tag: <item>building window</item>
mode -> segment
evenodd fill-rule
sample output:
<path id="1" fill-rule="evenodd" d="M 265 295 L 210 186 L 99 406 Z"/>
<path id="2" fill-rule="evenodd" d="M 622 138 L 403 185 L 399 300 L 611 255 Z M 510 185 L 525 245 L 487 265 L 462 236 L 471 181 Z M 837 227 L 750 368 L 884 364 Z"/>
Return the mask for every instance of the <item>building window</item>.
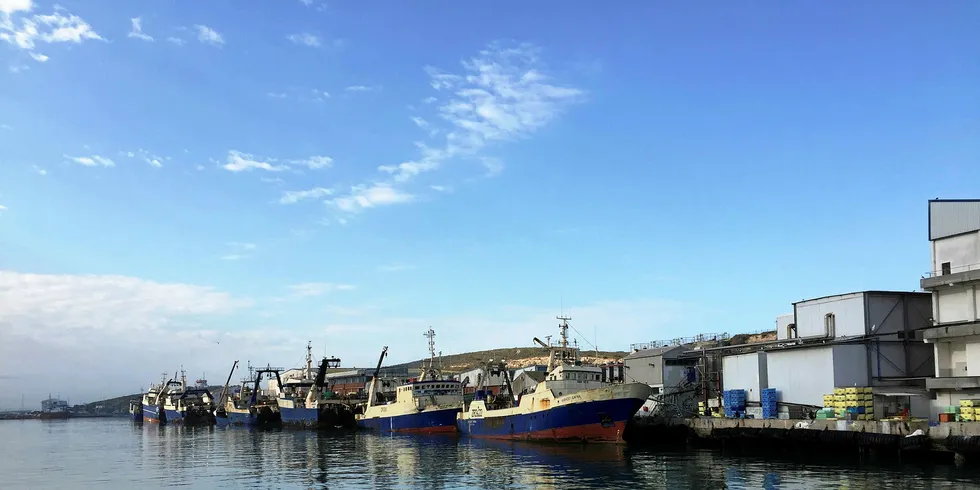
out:
<path id="1" fill-rule="evenodd" d="M 942 275 L 947 275 L 951 274 L 951 263 L 949 262 L 945 262 L 941 264 L 941 271 Z"/>
<path id="2" fill-rule="evenodd" d="M 834 313 L 827 313 L 825 316 L 825 330 L 828 337 L 836 337 L 835 330 L 835 317 Z"/>
<path id="3" fill-rule="evenodd" d="M 792 339 L 797 338 L 797 332 L 795 323 L 791 323 L 787 325 L 786 330 L 786 335 L 788 339 Z"/>

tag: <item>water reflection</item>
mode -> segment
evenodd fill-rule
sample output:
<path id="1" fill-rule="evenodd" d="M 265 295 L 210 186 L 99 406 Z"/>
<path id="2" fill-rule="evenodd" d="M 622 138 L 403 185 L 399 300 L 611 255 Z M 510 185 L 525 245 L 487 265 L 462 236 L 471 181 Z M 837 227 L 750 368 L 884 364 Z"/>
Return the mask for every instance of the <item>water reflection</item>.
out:
<path id="1" fill-rule="evenodd" d="M 158 488 L 178 485 L 219 489 L 266 488 L 298 489 L 377 488 L 395 489 L 518 488 L 659 488 L 682 489 L 727 488 L 735 489 L 854 488 L 980 488 L 980 469 L 968 466 L 911 466 L 909 461 L 880 465 L 802 464 L 792 459 L 736 457 L 713 451 L 666 451 L 603 445 L 556 445 L 477 440 L 456 437 L 382 436 L 371 434 L 334 434 L 292 430 L 255 431 L 238 428 L 221 429 L 184 427 L 134 426 L 127 420 L 80 420 L 46 425 L 35 421 L 0 421 L 0 488 Z"/>

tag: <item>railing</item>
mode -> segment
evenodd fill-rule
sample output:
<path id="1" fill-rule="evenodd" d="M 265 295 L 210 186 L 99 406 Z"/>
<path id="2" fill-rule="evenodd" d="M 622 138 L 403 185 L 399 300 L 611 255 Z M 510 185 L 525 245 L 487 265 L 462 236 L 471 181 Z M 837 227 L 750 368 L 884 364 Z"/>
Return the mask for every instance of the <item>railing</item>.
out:
<path id="1" fill-rule="evenodd" d="M 724 341 L 730 338 L 728 333 L 709 333 L 707 334 L 699 334 L 695 336 L 678 338 L 640 343 L 635 343 L 630 345 L 630 350 L 633 352 L 640 350 L 677 346 L 709 341 Z"/>
<path id="2" fill-rule="evenodd" d="M 923 278 L 930 278 L 953 274 L 955 273 L 964 272 L 975 270 L 980 270 L 980 263 L 973 263 L 975 264 L 962 265 L 950 268 L 948 272 L 941 269 L 923 274 Z"/>

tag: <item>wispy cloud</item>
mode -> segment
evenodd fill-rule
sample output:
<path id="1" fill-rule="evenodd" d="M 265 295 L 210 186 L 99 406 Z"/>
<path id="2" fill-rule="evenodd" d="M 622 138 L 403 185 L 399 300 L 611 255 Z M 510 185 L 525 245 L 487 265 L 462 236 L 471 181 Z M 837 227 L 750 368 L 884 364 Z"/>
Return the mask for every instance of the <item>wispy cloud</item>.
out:
<path id="1" fill-rule="evenodd" d="M 291 163 L 304 166 L 312 170 L 327 168 L 331 167 L 333 163 L 333 158 L 326 156 L 312 156 L 308 158 L 297 160 L 292 160 Z"/>
<path id="2" fill-rule="evenodd" d="M 346 91 L 351 92 L 365 92 L 374 91 L 378 89 L 378 87 L 365 85 L 353 85 L 345 88 Z"/>
<path id="3" fill-rule="evenodd" d="M 32 2 L 24 0 L 2 0 L 0 10 L 4 14 L 0 19 L 0 40 L 10 43 L 21 49 L 33 50 L 37 42 L 54 43 L 72 43 L 79 44 L 87 40 L 104 40 L 86 21 L 79 17 L 70 13 L 62 7 L 56 5 L 53 13 L 44 15 L 23 16 L 19 18 L 19 27 L 13 17 L 13 13 L 30 11 L 32 7 Z"/>
<path id="4" fill-rule="evenodd" d="M 254 243 L 242 242 L 228 242 L 225 244 L 230 251 L 221 257 L 222 260 L 229 260 L 231 261 L 251 258 L 257 247 Z"/>
<path id="5" fill-rule="evenodd" d="M 294 296 L 301 297 L 309 297 L 320 296 L 330 292 L 347 291 L 357 288 L 353 285 L 322 282 L 309 282 L 288 286 Z"/>
<path id="6" fill-rule="evenodd" d="M 418 127 L 423 128 L 428 128 L 430 125 L 425 119 L 421 117 L 415 116 L 416 117 L 412 117 L 412 120 Z"/>
<path id="7" fill-rule="evenodd" d="M 167 40 L 169 42 L 179 46 L 183 46 L 186 42 L 185 40 L 180 38 L 174 37 L 168 37 Z"/>
<path id="8" fill-rule="evenodd" d="M 165 158 L 154 154 L 143 149 L 139 149 L 135 152 L 130 151 L 125 153 L 125 155 L 130 158 L 138 158 L 150 165 L 154 167 L 162 167 Z"/>
<path id="9" fill-rule="evenodd" d="M 488 178 L 494 177 L 498 175 L 503 171 L 504 167 L 503 163 L 498 159 L 490 157 L 481 157 L 481 165 L 486 169 L 484 176 Z"/>
<path id="10" fill-rule="evenodd" d="M 330 93 L 326 91 L 322 91 L 317 89 L 311 89 L 311 97 L 314 102 L 322 102 L 331 97 Z"/>
<path id="11" fill-rule="evenodd" d="M 8 209 L 6 206 L 2 205 L 0 205 L 0 212 L 5 211 Z"/>
<path id="12" fill-rule="evenodd" d="M 84 156 L 74 157 L 68 155 L 64 155 L 65 158 L 75 163 L 85 166 L 95 166 L 112 167 L 116 164 L 111 159 L 97 155 L 93 155 L 89 157 Z"/>
<path id="13" fill-rule="evenodd" d="M 12 130 L 15 129 L 11 126 L 7 124 L 0 124 L 0 130 L 14 131 Z"/>
<path id="14" fill-rule="evenodd" d="M 393 263 L 389 264 L 378 266 L 378 270 L 386 272 L 395 272 L 412 270 L 416 269 L 416 266 L 408 264 L 400 263 Z"/>
<path id="15" fill-rule="evenodd" d="M 279 200 L 280 204 L 293 204 L 302 201 L 319 199 L 333 194 L 333 191 L 329 189 L 320 187 L 316 187 L 308 190 L 294 191 L 286 191 Z"/>
<path id="16" fill-rule="evenodd" d="M 425 99 L 430 103 L 438 103 L 439 117 L 450 125 L 443 148 L 434 149 L 421 144 L 419 158 L 393 166 L 387 165 L 379 167 L 379 171 L 394 174 L 396 181 L 407 181 L 420 173 L 436 169 L 445 161 L 454 157 L 478 155 L 489 143 L 526 138 L 552 121 L 567 105 L 581 100 L 584 94 L 580 89 L 552 84 L 542 70 L 539 49 L 529 44 L 512 45 L 495 42 L 475 57 L 462 62 L 462 73 L 447 72 L 431 67 L 426 68 L 432 88 L 449 96 L 444 99 Z M 488 174 L 497 173 L 503 168 L 499 161 L 488 167 Z"/>
<path id="17" fill-rule="evenodd" d="M 225 42 L 222 35 L 210 27 L 203 25 L 193 25 L 197 32 L 197 37 L 200 42 L 217 46 L 223 46 Z"/>
<path id="18" fill-rule="evenodd" d="M 30 55 L 34 60 L 40 62 L 38 63 L 43 63 L 47 61 L 48 61 L 49 57 L 46 55 L 39 53 L 31 52 Z"/>
<path id="19" fill-rule="evenodd" d="M 39 175 L 42 176 L 46 176 L 48 172 L 44 169 L 39 167 L 36 165 L 32 165 L 32 169 Z"/>
<path id="20" fill-rule="evenodd" d="M 8 67 L 8 71 L 15 74 L 20 73 L 24 71 L 29 70 L 29 67 L 26 65 L 11 65 Z"/>
<path id="21" fill-rule="evenodd" d="M 227 158 L 227 163 L 221 167 L 232 172 L 250 171 L 254 169 L 269 171 L 280 171 L 287 170 L 289 167 L 285 165 L 275 165 L 268 162 L 276 160 L 265 159 L 269 161 L 263 161 L 258 159 L 253 155 L 240 152 L 236 150 L 229 150 Z"/>
<path id="22" fill-rule="evenodd" d="M 287 94 L 284 92 L 268 92 L 266 95 L 271 98 L 274 98 L 283 99 L 287 97 Z"/>
<path id="23" fill-rule="evenodd" d="M 131 22 L 131 30 L 126 37 L 134 38 L 150 42 L 154 41 L 153 37 L 144 33 L 142 29 L 141 21 L 141 17 L 130 18 Z"/>
<path id="24" fill-rule="evenodd" d="M 395 204 L 411 202 L 416 198 L 412 195 L 394 188 L 391 184 L 385 183 L 376 183 L 372 185 L 362 185 L 352 187 L 350 194 L 346 196 L 327 201 L 341 211 L 354 212 L 364 209 Z"/>
<path id="25" fill-rule="evenodd" d="M 295 44 L 308 46 L 309 47 L 321 47 L 322 45 L 321 41 L 319 37 L 310 33 L 304 32 L 303 33 L 293 34 L 286 37 Z"/>
<path id="26" fill-rule="evenodd" d="M 449 193 L 453 192 L 453 188 L 451 186 L 435 185 L 430 185 L 430 189 L 431 189 L 438 192 Z"/>

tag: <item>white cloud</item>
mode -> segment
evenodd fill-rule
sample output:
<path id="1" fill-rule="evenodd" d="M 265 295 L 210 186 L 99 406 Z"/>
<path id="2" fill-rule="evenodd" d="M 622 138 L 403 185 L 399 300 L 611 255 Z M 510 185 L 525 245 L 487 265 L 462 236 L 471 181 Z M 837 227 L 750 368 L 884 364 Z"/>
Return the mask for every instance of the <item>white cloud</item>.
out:
<path id="1" fill-rule="evenodd" d="M 85 166 L 94 166 L 113 167 L 115 164 L 111 159 L 97 155 L 93 155 L 89 157 L 82 156 L 78 157 L 73 157 L 65 154 L 64 157 L 73 162 Z"/>
<path id="2" fill-rule="evenodd" d="M 311 89 L 312 99 L 316 102 L 322 102 L 331 97 L 330 93 L 326 91 L 322 91 L 317 89 Z"/>
<path id="3" fill-rule="evenodd" d="M 303 45 L 311 47 L 321 47 L 321 42 L 320 38 L 312 34 L 304 32 L 305 33 L 293 34 L 286 37 L 295 44 Z"/>
<path id="4" fill-rule="evenodd" d="M 283 184 L 284 182 L 283 178 L 277 177 L 263 177 L 259 180 L 266 183 L 275 184 Z"/>
<path id="5" fill-rule="evenodd" d="M 197 31 L 197 37 L 200 42 L 217 46 L 222 46 L 225 42 L 222 35 L 208 26 L 202 25 L 194 25 L 194 27 Z"/>
<path id="6" fill-rule="evenodd" d="M 378 270 L 386 272 L 393 272 L 413 270 L 416 269 L 416 266 L 408 264 L 400 263 L 393 263 L 385 265 L 378 266 Z"/>
<path id="7" fill-rule="evenodd" d="M 280 171 L 287 170 L 289 167 L 285 165 L 274 165 L 266 161 L 256 160 L 253 155 L 244 153 L 234 150 L 230 150 L 227 159 L 227 163 L 221 167 L 232 172 L 250 171 L 253 169 L 258 169 L 268 171 Z"/>
<path id="8" fill-rule="evenodd" d="M 6 211 L 8 208 L 6 206 L 2 205 L 0 205 L 0 211 Z"/>
<path id="9" fill-rule="evenodd" d="M 5 130 L 12 131 L 13 129 L 13 127 L 7 124 L 0 124 L 0 129 Z"/>
<path id="10" fill-rule="evenodd" d="M 376 90 L 376 87 L 363 85 L 353 85 L 345 88 L 346 91 L 353 92 L 365 92 L 372 91 Z"/>
<path id="11" fill-rule="evenodd" d="M 293 160 L 292 163 L 305 166 L 312 170 L 327 168 L 331 167 L 333 163 L 333 159 L 331 157 L 323 156 L 312 156 L 308 158 L 300 160 Z"/>
<path id="12" fill-rule="evenodd" d="M 62 7 L 56 5 L 54 13 L 46 15 L 36 15 L 29 17 L 21 17 L 19 28 L 10 15 L 14 12 L 30 10 L 31 2 L 24 3 L 24 0 L 0 0 L 5 4 L 1 7 L 11 10 L 0 17 L 0 40 L 13 44 L 19 48 L 29 50 L 33 49 L 38 41 L 49 43 L 69 42 L 79 44 L 86 40 L 104 40 L 88 23 L 78 16 L 69 13 Z"/>
<path id="13" fill-rule="evenodd" d="M 29 70 L 29 67 L 26 65 L 11 65 L 7 69 L 12 73 L 16 73 L 14 74 L 20 73 L 24 71 Z"/>
<path id="14" fill-rule="evenodd" d="M 136 392 L 140 385 L 157 378 L 159 371 L 177 368 L 166 361 L 174 356 L 197 358 L 192 369 L 227 372 L 229 361 L 242 352 L 263 350 L 259 336 L 246 331 L 215 331 L 212 326 L 233 314 L 246 312 L 253 302 L 210 287 L 176 282 L 165 283 L 128 276 L 102 275 L 35 274 L 0 270 L 0 330 L 4 339 L 0 344 L 0 358 L 4 359 L 4 374 L 21 377 L 46 385 L 42 387 L 25 386 L 15 395 L 18 407 L 22 390 L 30 399 L 39 400 L 51 390 L 79 402 Z M 74 366 L 87 365 L 96 369 L 80 375 Z M 207 352 L 221 352 L 212 365 Z M 173 339 L 173 343 L 159 341 L 163 337 Z M 50 359 L 60 359 L 65 362 L 51 363 Z"/>
<path id="15" fill-rule="evenodd" d="M 493 142 L 526 138 L 552 121 L 569 104 L 579 101 L 584 94 L 580 89 L 549 84 L 549 78 L 543 74 L 537 48 L 528 44 L 510 46 L 495 42 L 475 57 L 462 62 L 463 71 L 459 73 L 449 73 L 430 67 L 426 68 L 432 88 L 449 94 L 444 100 L 429 98 L 423 102 L 438 103 L 439 116 L 450 125 L 443 148 L 433 149 L 421 144 L 422 155 L 418 159 L 395 166 L 387 165 L 379 167 L 380 171 L 394 174 L 396 181 L 404 182 L 421 173 L 437 169 L 445 161 L 456 156 L 474 156 Z M 503 167 L 498 163 L 484 163 L 489 175 L 499 173 Z M 419 127 L 426 127 L 432 123 L 417 117 L 414 121 Z"/>
<path id="16" fill-rule="evenodd" d="M 417 126 L 421 128 L 425 128 L 429 127 L 429 124 L 424 118 L 416 116 L 411 118 L 412 120 Z"/>
<path id="17" fill-rule="evenodd" d="M 195 169 L 198 171 L 204 171 L 206 166 L 198 164 L 200 165 L 196 165 Z"/>
<path id="18" fill-rule="evenodd" d="M 314 0 L 299 0 L 300 2 L 306 6 L 312 6 L 314 2 L 312 1 Z"/>
<path id="19" fill-rule="evenodd" d="M 183 46 L 186 42 L 186 41 L 180 38 L 174 37 L 168 37 L 167 40 L 169 42 L 179 46 Z"/>
<path id="20" fill-rule="evenodd" d="M 288 286 L 294 296 L 301 297 L 307 297 L 320 296 L 327 293 L 341 291 L 347 291 L 355 289 L 355 285 L 341 284 L 322 282 L 311 282 L 307 283 L 302 283 Z"/>
<path id="21" fill-rule="evenodd" d="M 423 103 L 427 104 L 431 104 L 438 101 L 439 100 L 435 97 L 434 97 L 431 96 L 424 99 L 423 98 Z"/>
<path id="22" fill-rule="evenodd" d="M 301 201 L 318 199 L 333 194 L 332 190 L 320 187 L 316 187 L 308 190 L 296 191 L 286 191 L 279 200 L 280 204 L 293 204 Z"/>
<path id="23" fill-rule="evenodd" d="M 36 165 L 32 165 L 33 170 L 39 175 L 42 176 L 46 176 L 48 172 L 44 168 L 40 168 Z"/>
<path id="24" fill-rule="evenodd" d="M 162 161 L 166 159 L 166 158 L 156 155 L 143 149 L 138 149 L 137 152 L 127 152 L 124 154 L 130 158 L 138 158 L 150 165 L 158 168 L 163 166 Z"/>
<path id="25" fill-rule="evenodd" d="M 489 157 L 484 157 L 480 159 L 482 165 L 486 170 L 484 176 L 489 178 L 494 177 L 498 175 L 503 171 L 504 167 L 503 163 L 499 160 L 495 158 Z"/>
<path id="26" fill-rule="evenodd" d="M 140 17 L 131 18 L 131 30 L 127 36 L 129 37 L 151 42 L 155 40 L 153 37 L 144 33 L 142 30 L 141 19 Z"/>
<path id="27" fill-rule="evenodd" d="M 363 185 L 352 187 L 350 194 L 346 196 L 327 201 L 342 211 L 353 212 L 368 208 L 410 202 L 414 200 L 414 196 L 410 194 L 397 190 L 387 183 L 377 183 L 369 186 Z"/>
<path id="28" fill-rule="evenodd" d="M 233 242 L 235 241 L 224 244 L 228 247 L 229 252 L 221 256 L 221 260 L 227 260 L 231 261 L 251 258 L 257 247 L 254 243 L 244 242 Z"/>
<path id="29" fill-rule="evenodd" d="M 0 13 L 9 15 L 15 12 L 21 11 L 26 12 L 30 11 L 33 7 L 32 0 L 0 0 Z"/>
<path id="30" fill-rule="evenodd" d="M 268 92 L 266 95 L 271 98 L 276 98 L 283 99 L 287 97 L 287 94 L 283 92 Z"/>
<path id="31" fill-rule="evenodd" d="M 48 56 L 44 55 L 45 54 L 31 52 L 30 55 L 34 60 L 39 62 L 42 63 L 46 62 L 49 58 Z"/>
<path id="32" fill-rule="evenodd" d="M 440 192 L 449 193 L 453 191 L 453 189 L 451 186 L 435 185 L 430 185 L 430 189 Z"/>

